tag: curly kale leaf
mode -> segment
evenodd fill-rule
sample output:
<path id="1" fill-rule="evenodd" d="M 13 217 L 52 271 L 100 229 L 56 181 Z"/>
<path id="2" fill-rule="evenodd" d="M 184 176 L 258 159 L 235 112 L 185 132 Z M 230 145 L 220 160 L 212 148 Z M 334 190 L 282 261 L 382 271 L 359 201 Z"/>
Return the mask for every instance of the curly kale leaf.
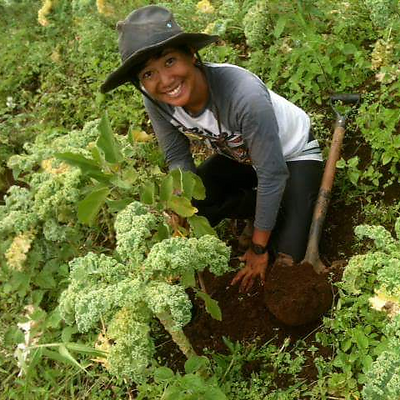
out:
<path id="1" fill-rule="evenodd" d="M 391 399 L 395 400 L 400 398 L 400 342 L 393 342 L 388 351 L 384 351 L 375 361 L 367 374 L 367 382 L 364 387 L 362 393 L 364 400 L 386 400 Z"/>
<path id="2" fill-rule="evenodd" d="M 70 278 L 71 280 L 69 287 L 61 294 L 59 307 L 62 316 L 67 322 L 72 323 L 76 321 L 79 331 L 86 332 L 95 326 L 102 319 L 106 322 L 110 320 L 117 310 L 129 303 L 134 303 L 142 298 L 140 282 L 133 279 L 130 273 L 130 267 L 119 263 L 115 260 L 104 255 L 97 255 L 93 253 L 89 253 L 84 257 L 74 259 L 70 264 L 71 268 Z"/>
<path id="3" fill-rule="evenodd" d="M 99 134 L 97 129 L 99 120 L 87 122 L 82 130 L 74 130 L 66 134 L 60 132 L 54 131 L 50 133 L 46 132 L 37 136 L 34 143 L 27 143 L 23 146 L 27 154 L 21 155 L 15 155 L 9 158 L 8 167 L 16 171 L 30 173 L 34 167 L 40 165 L 43 160 L 47 160 L 53 157 L 55 153 L 64 152 L 71 152 L 80 154 L 86 157 L 91 157 L 91 153 L 87 146 L 96 140 Z"/>
<path id="4" fill-rule="evenodd" d="M 156 216 L 150 213 L 146 206 L 139 202 L 134 201 L 116 216 L 115 226 L 117 241 L 117 251 L 124 261 L 131 262 L 137 266 L 144 261 L 146 254 L 148 253 L 150 244 L 147 239 L 152 238 L 152 231 L 157 230 L 158 221 Z"/>
<path id="5" fill-rule="evenodd" d="M 249 9 L 243 20 L 244 32 L 246 37 L 246 41 L 249 46 L 255 48 L 262 48 L 265 44 L 268 37 L 269 31 L 270 19 L 268 6 L 268 2 L 265 0 L 259 0 Z"/>
<path id="6" fill-rule="evenodd" d="M 366 237 L 373 240 L 376 249 L 384 251 L 387 253 L 395 252 L 400 250 L 399 244 L 398 244 L 387 230 L 383 226 L 378 226 L 360 225 L 355 228 L 355 234 L 360 238 Z"/>
<path id="7" fill-rule="evenodd" d="M 5 205 L 0 207 L 0 233 L 8 233 L 15 232 L 17 235 L 30 230 L 36 225 L 38 220 L 38 216 L 32 212 L 33 196 L 29 190 L 25 188 L 17 186 L 11 186 L 9 189 L 5 198 Z"/>
<path id="8" fill-rule="evenodd" d="M 211 235 L 205 235 L 198 239 L 197 240 L 197 251 L 199 255 L 201 261 L 202 269 L 207 268 L 216 276 L 220 276 L 232 270 L 233 269 L 229 266 L 230 252 L 230 248 L 222 241 L 216 237 Z"/>
<path id="9" fill-rule="evenodd" d="M 137 382 L 143 379 L 147 368 L 153 357 L 155 350 L 154 344 L 150 336 L 150 327 L 149 323 L 150 315 L 144 306 L 132 305 L 127 306 L 118 311 L 110 323 L 107 330 L 107 337 L 115 343 L 111 347 L 107 359 L 110 366 L 109 370 L 113 374 L 120 377 L 130 378 Z"/>
<path id="10" fill-rule="evenodd" d="M 230 270 L 228 262 L 229 262 L 230 250 L 224 243 L 214 236 L 210 235 L 205 235 L 198 239 L 193 238 L 189 239 L 178 237 L 167 239 L 155 244 L 152 248 L 144 264 L 143 272 L 145 279 L 158 279 L 162 278 L 167 280 L 178 279 L 183 275 L 189 271 L 202 271 L 206 268 L 210 268 L 210 271 L 217 275 L 220 275 Z"/>
<path id="11" fill-rule="evenodd" d="M 190 300 L 183 287 L 176 285 L 172 285 L 162 282 L 150 282 L 145 289 L 146 302 L 151 311 L 156 315 L 159 315 L 166 312 L 166 313 L 170 314 L 174 323 L 173 329 L 176 330 L 180 329 L 189 323 L 191 319 L 191 311 L 192 305 Z"/>

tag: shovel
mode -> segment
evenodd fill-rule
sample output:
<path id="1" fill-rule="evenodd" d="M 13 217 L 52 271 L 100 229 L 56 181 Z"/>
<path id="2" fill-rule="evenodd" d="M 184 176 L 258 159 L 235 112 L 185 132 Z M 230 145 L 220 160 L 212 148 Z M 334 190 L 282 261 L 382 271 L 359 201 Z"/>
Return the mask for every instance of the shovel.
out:
<path id="1" fill-rule="evenodd" d="M 342 115 L 334 106 L 339 101 L 345 104 L 359 104 L 361 95 L 355 94 L 344 94 L 331 96 L 331 105 L 336 117 L 332 142 L 321 183 L 313 214 L 305 257 L 300 264 L 295 264 L 290 256 L 280 255 L 275 262 L 268 277 L 266 285 L 266 303 L 269 310 L 277 319 L 289 326 L 296 326 L 309 323 L 317 319 L 330 308 L 332 301 L 332 290 L 327 278 L 328 269 L 320 259 L 318 247 L 329 203 L 336 170 L 336 164 L 339 159 L 344 136 L 347 113 Z"/>

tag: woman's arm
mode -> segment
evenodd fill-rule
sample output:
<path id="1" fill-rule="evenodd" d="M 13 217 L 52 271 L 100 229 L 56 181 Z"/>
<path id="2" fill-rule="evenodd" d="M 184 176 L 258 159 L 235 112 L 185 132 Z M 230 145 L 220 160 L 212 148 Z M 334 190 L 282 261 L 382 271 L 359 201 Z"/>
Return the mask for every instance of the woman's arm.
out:
<path id="1" fill-rule="evenodd" d="M 188 138 L 183 134 L 168 120 L 168 116 L 146 98 L 144 96 L 144 104 L 149 116 L 159 144 L 163 152 L 168 166 L 170 170 L 180 168 L 184 170 L 190 170 L 194 173 L 196 169 L 190 150 L 190 143 Z"/>

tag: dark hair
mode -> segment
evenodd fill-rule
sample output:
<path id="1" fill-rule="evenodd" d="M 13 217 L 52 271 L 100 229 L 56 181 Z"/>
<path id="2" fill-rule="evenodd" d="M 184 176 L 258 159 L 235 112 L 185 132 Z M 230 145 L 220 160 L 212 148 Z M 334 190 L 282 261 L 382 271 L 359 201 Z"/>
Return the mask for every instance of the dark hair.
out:
<path id="1" fill-rule="evenodd" d="M 134 80 L 140 81 L 139 80 L 138 75 L 140 71 L 144 68 L 149 59 L 157 59 L 161 57 L 166 48 L 170 48 L 176 51 L 182 52 L 183 53 L 187 55 L 192 55 L 193 51 L 188 45 L 184 44 L 182 45 L 167 47 L 163 47 L 154 51 L 155 52 L 150 52 L 149 55 L 146 60 L 139 64 L 135 66 L 134 70 L 132 72 L 133 77 L 134 75 Z"/>

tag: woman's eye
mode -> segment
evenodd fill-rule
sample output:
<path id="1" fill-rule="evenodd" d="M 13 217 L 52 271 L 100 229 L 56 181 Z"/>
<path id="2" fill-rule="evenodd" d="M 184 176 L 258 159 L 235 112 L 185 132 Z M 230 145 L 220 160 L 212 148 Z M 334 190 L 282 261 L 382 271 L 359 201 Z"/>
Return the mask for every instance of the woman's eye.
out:
<path id="1" fill-rule="evenodd" d="M 175 57 L 171 57 L 167 59 L 165 63 L 165 64 L 167 67 L 172 66 L 175 62 L 176 61 Z"/>
<path id="2" fill-rule="evenodd" d="M 152 73 L 151 71 L 147 71 L 142 74 L 142 78 L 143 80 L 147 80 L 151 78 L 152 77 Z"/>

